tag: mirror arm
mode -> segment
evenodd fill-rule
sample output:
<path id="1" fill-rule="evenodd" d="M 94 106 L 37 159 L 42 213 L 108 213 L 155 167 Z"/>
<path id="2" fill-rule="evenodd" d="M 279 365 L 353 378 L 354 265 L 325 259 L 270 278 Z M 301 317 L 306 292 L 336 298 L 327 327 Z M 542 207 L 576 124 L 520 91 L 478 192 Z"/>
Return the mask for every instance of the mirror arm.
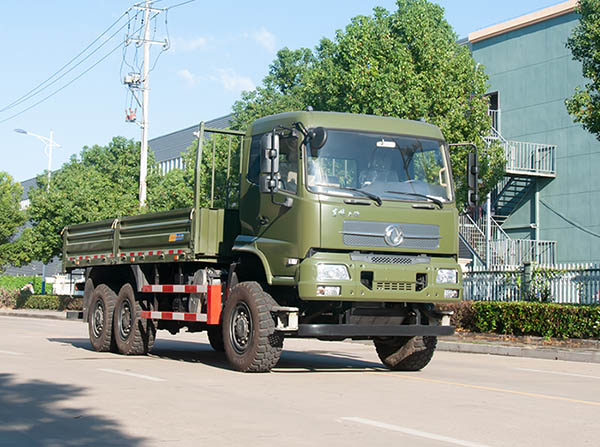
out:
<path id="1" fill-rule="evenodd" d="M 279 206 L 283 206 L 287 208 L 291 208 L 293 204 L 293 199 L 289 197 L 286 197 L 283 201 L 283 202 L 276 201 L 274 197 L 274 193 L 271 193 L 271 199 L 272 203 Z"/>

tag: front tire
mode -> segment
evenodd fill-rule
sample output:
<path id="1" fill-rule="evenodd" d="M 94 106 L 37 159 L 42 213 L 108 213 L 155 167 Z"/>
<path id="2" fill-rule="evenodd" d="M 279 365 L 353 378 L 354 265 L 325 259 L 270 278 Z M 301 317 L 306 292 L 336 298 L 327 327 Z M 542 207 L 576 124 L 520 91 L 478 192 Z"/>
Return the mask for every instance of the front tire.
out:
<path id="1" fill-rule="evenodd" d="M 209 325 L 207 331 L 209 342 L 212 348 L 217 352 L 225 352 L 225 346 L 223 336 L 223 331 L 221 325 Z"/>
<path id="2" fill-rule="evenodd" d="M 89 336 L 90 341 L 94 349 L 99 352 L 115 351 L 115 344 L 112 331 L 114 310 L 117 297 L 113 290 L 104 284 L 100 284 L 92 292 L 89 305 L 89 318 L 88 322 Z"/>
<path id="3" fill-rule="evenodd" d="M 388 368 L 395 371 L 418 371 L 425 367 L 431 360 L 437 344 L 437 337 L 433 336 L 417 336 L 413 337 L 392 337 L 384 339 L 378 339 L 374 340 L 375 347 L 378 355 L 383 364 Z"/>
<path id="4" fill-rule="evenodd" d="M 144 355 L 148 353 L 154 344 L 155 334 L 155 330 L 152 320 L 141 318 L 142 307 L 139 300 L 137 300 L 132 286 L 128 283 L 121 287 L 115 307 L 113 331 L 117 348 L 120 353 L 126 355 Z"/>
<path id="5" fill-rule="evenodd" d="M 225 305 L 223 316 L 223 335 L 225 352 L 229 362 L 234 369 L 244 372 L 268 372 L 276 365 L 280 358 L 283 342 L 283 336 L 275 331 L 275 323 L 271 314 L 271 310 L 276 303 L 271 296 L 264 291 L 257 282 L 243 282 L 238 284 L 232 289 Z"/>

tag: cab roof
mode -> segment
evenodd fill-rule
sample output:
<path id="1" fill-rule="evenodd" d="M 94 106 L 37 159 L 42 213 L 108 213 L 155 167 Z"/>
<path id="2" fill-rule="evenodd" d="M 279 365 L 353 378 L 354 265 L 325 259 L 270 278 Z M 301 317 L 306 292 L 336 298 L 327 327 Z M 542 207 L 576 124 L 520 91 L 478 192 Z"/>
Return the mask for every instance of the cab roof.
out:
<path id="1" fill-rule="evenodd" d="M 306 128 L 323 127 L 333 129 L 344 129 L 417 136 L 441 140 L 445 140 L 438 126 L 423 122 L 390 117 L 385 117 L 372 115 L 332 112 L 298 111 L 282 113 L 261 118 L 255 121 L 249 129 L 249 135 L 261 134 L 271 131 L 276 125 L 291 126 L 296 122 L 301 122 Z"/>

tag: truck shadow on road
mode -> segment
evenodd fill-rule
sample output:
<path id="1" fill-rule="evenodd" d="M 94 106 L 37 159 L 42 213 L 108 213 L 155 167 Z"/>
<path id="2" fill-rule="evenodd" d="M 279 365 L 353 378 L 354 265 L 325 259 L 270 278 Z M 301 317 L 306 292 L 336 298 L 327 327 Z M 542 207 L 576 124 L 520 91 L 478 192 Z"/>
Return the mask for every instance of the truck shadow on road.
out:
<path id="1" fill-rule="evenodd" d="M 273 370 L 277 373 L 344 372 L 361 372 L 379 370 L 386 370 L 381 363 L 371 362 L 354 355 L 327 350 L 314 350 L 302 351 L 286 350 L 285 345 L 279 362 Z M 173 340 L 157 339 L 149 357 L 192 363 L 199 363 L 208 366 L 221 369 L 231 369 L 223 353 L 215 352 L 208 343 Z M 100 356 L 105 354 L 95 352 L 87 338 L 47 338 L 51 342 L 67 344 L 79 349 L 83 349 Z"/>
<path id="2" fill-rule="evenodd" d="M 92 414 L 89 408 L 77 408 L 68 403 L 66 409 L 60 402 L 76 397 L 85 396 L 86 388 L 65 384 L 53 383 L 48 381 L 34 380 L 26 382 L 19 381 L 11 374 L 1 373 L 0 378 L 0 446 L 104 446 L 135 446 L 147 444 L 148 440 L 127 435 L 119 429 L 120 424 L 115 420 Z"/>

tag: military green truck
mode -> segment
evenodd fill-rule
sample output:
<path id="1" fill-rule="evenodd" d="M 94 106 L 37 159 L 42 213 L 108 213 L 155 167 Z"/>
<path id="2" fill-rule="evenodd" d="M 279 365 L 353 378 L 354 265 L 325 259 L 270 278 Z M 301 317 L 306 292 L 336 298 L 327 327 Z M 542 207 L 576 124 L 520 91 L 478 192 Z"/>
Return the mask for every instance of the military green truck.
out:
<path id="1" fill-rule="evenodd" d="M 207 331 L 212 348 L 224 352 L 231 366 L 238 371 L 269 372 L 278 362 L 285 337 L 306 337 L 327 340 L 359 339 L 372 340 L 383 364 L 392 370 L 419 370 L 429 363 L 436 347 L 437 337 L 454 333 L 448 313 L 437 310 L 436 304 L 461 300 L 461 273 L 457 262 L 458 246 L 457 211 L 447 143 L 438 127 L 422 122 L 366 115 L 305 111 L 279 114 L 256 120 L 246 132 L 207 128 L 201 123 L 198 134 L 194 207 L 70 226 L 64 229 L 63 270 L 85 269 L 84 320 L 88 322 L 91 345 L 98 351 L 115 351 L 127 355 L 146 354 L 152 348 L 158 328 L 175 333 L 185 328 L 188 332 Z M 230 138 L 227 173 L 236 187 L 226 207 L 213 207 L 215 197 L 226 193 L 215 182 L 215 145 L 218 136 Z M 201 206 L 201 166 L 209 160 L 212 140 L 211 206 Z M 229 175 L 232 160 L 239 160 L 239 175 Z"/>

